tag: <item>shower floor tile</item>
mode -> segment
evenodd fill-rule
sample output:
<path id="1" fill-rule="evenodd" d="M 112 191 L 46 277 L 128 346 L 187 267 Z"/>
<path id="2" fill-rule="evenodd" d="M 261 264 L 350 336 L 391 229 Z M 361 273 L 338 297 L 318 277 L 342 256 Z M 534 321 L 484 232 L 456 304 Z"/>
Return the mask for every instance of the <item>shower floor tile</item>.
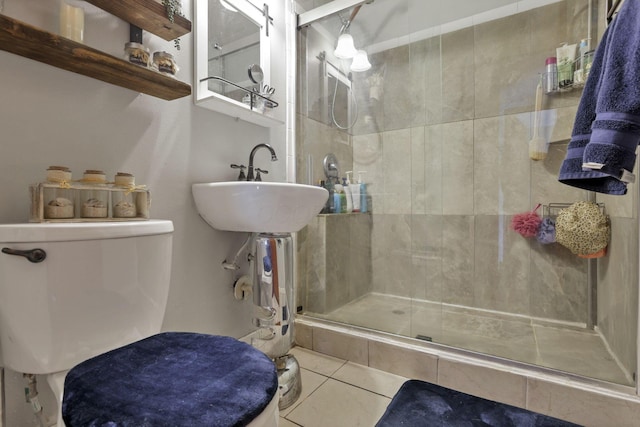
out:
<path id="1" fill-rule="evenodd" d="M 417 337 L 450 346 L 560 370 L 625 385 L 633 385 L 633 381 L 625 374 L 609 351 L 602 338 L 597 332 L 566 327 L 534 324 L 527 318 L 483 311 L 387 295 L 371 293 L 328 314 L 310 314 L 311 316 L 409 337 Z"/>
<path id="2" fill-rule="evenodd" d="M 540 365 L 552 367 L 565 371 L 573 372 L 585 376 L 594 377 L 621 384 L 633 385 L 632 381 L 626 377 L 622 370 L 618 368 L 614 358 L 605 346 L 599 334 L 592 331 L 573 331 L 535 325 L 534 328 L 541 359 Z"/>

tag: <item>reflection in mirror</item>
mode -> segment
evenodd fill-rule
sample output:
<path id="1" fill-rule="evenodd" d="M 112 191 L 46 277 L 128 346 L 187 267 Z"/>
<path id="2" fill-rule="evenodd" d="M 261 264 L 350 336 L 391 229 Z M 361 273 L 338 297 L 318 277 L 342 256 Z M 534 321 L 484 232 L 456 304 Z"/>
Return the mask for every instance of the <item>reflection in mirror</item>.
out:
<path id="1" fill-rule="evenodd" d="M 230 2 L 219 0 L 209 0 L 208 33 L 208 75 L 220 77 L 236 84 L 249 90 L 256 87 L 249 77 L 247 70 L 251 64 L 260 64 L 260 28 L 257 24 L 234 8 L 229 8 Z M 241 102 L 246 93 L 233 86 L 217 80 L 208 80 L 209 90 L 233 99 Z"/>
<path id="2" fill-rule="evenodd" d="M 248 70 L 248 74 L 251 81 L 256 84 L 261 84 L 264 79 L 264 74 L 262 69 L 259 65 L 255 64 L 252 64 L 249 68 Z"/>

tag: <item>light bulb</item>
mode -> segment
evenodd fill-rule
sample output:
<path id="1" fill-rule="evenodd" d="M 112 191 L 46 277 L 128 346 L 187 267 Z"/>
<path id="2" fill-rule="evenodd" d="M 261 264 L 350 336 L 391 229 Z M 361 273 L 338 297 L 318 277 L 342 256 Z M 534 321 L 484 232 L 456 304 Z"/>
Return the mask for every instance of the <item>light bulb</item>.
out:
<path id="1" fill-rule="evenodd" d="M 348 59 L 352 58 L 356 55 L 357 51 L 354 45 L 353 37 L 349 34 L 341 34 L 338 39 L 336 48 L 334 52 L 335 56 L 340 59 Z"/>
<path id="2" fill-rule="evenodd" d="M 371 68 L 371 64 L 368 59 L 366 51 L 362 50 L 357 50 L 357 52 L 353 59 L 350 70 L 354 72 L 361 72 L 369 70 Z"/>

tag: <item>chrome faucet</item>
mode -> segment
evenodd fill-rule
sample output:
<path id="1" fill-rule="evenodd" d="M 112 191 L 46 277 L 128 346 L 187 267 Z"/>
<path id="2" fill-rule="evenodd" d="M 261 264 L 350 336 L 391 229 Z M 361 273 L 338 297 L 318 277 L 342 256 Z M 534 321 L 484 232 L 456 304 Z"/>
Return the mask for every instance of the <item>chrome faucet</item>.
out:
<path id="1" fill-rule="evenodd" d="M 261 148 L 265 148 L 269 150 L 271 154 L 271 161 L 278 161 L 275 151 L 269 144 L 262 143 L 257 145 L 252 149 L 250 154 L 249 161 L 248 172 L 246 178 L 247 181 L 255 181 L 253 161 L 255 153 Z"/>

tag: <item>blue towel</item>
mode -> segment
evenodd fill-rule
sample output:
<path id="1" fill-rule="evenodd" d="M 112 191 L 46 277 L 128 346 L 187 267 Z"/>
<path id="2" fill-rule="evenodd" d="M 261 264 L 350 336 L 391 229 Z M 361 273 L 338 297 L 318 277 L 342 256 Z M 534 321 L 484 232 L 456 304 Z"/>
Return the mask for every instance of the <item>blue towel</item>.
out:
<path id="1" fill-rule="evenodd" d="M 640 139 L 640 3 L 636 1 L 627 1 L 605 33 L 595 55 L 590 74 L 579 105 L 573 130 L 566 157 L 560 169 L 559 181 L 582 189 L 615 195 L 624 195 L 636 160 L 635 151 Z"/>

